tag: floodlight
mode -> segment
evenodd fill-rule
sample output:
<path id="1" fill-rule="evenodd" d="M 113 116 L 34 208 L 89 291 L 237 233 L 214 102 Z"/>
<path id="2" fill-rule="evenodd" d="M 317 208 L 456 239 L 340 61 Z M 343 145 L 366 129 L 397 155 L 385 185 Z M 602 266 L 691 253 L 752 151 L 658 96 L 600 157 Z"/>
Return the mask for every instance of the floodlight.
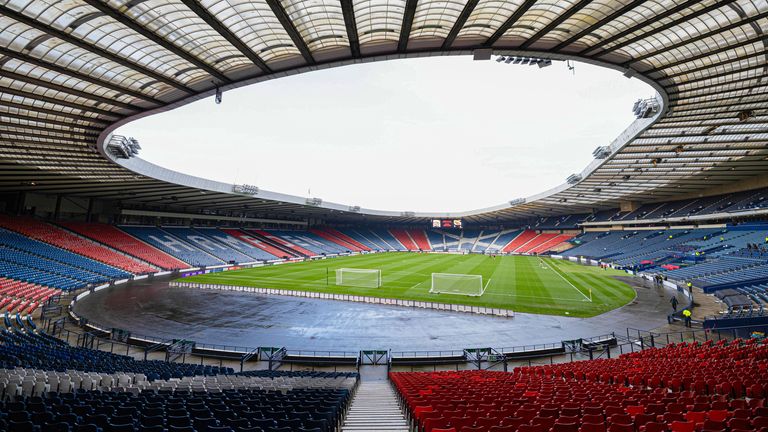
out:
<path id="1" fill-rule="evenodd" d="M 503 56 L 500 56 L 496 58 L 496 62 L 500 62 L 499 63 L 504 61 L 507 59 Z"/>
<path id="2" fill-rule="evenodd" d="M 506 64 L 509 64 L 515 60 L 515 58 L 510 56 L 511 57 L 507 57 L 507 59 L 505 61 Z"/>

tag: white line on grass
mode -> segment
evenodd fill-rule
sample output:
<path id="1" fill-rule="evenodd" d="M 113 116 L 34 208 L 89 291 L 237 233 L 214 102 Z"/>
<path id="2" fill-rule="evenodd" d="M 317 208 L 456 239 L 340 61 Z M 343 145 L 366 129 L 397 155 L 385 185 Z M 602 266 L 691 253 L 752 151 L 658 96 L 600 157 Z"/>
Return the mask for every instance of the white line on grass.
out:
<path id="1" fill-rule="evenodd" d="M 552 265 L 548 266 L 561 278 L 583 296 L 587 301 L 592 302 L 592 300 L 588 297 L 580 290 L 576 287 L 561 274 L 560 270 L 555 267 L 557 266 Z M 546 264 L 540 256 L 539 259 L 542 263 L 546 265 Z"/>

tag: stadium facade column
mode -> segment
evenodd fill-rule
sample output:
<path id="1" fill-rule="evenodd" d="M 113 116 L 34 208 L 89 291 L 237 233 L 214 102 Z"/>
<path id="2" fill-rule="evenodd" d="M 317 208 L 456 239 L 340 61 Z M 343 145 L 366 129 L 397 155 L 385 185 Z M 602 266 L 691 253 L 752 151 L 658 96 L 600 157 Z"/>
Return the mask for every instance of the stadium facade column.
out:
<path id="1" fill-rule="evenodd" d="M 623 201 L 621 202 L 620 203 L 620 211 L 623 212 L 631 212 L 636 210 L 640 207 L 640 203 L 636 201 Z"/>
<path id="2" fill-rule="evenodd" d="M 60 215 L 62 200 L 62 195 L 60 194 L 56 196 L 56 201 L 54 211 L 54 219 L 56 220 L 60 219 Z"/>

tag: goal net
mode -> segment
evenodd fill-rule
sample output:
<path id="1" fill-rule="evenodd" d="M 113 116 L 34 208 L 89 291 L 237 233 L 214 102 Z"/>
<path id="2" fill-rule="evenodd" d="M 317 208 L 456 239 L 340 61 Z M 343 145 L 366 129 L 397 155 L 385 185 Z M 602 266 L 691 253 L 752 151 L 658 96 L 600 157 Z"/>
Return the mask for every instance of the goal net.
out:
<path id="1" fill-rule="evenodd" d="M 447 294 L 454 294 L 472 296 L 481 296 L 484 291 L 483 280 L 481 275 L 454 274 L 442 273 L 432 273 L 430 293 Z"/>
<path id="2" fill-rule="evenodd" d="M 381 286 L 382 281 L 380 269 L 366 269 L 344 268 L 336 269 L 336 285 L 345 286 L 369 288 L 377 288 Z"/>

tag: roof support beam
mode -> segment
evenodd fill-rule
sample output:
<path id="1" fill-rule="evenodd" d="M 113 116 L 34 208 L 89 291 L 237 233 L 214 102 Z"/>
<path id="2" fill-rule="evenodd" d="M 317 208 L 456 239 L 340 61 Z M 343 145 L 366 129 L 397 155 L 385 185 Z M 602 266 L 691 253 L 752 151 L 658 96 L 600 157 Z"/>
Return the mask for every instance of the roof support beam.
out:
<path id="1" fill-rule="evenodd" d="M 398 44 L 398 52 L 405 52 L 408 44 L 417 5 L 417 0 L 406 0 L 406 4 L 404 12 Z"/>
<path id="2" fill-rule="evenodd" d="M 103 130 L 103 127 L 98 127 L 90 125 L 83 125 L 70 122 L 66 122 L 57 120 L 31 116 L 23 114 L 0 111 L 0 117 L 13 118 L 20 120 L 28 121 L 45 124 L 57 125 L 73 129 L 81 129 L 89 131 L 93 131 L 99 133 Z M 18 109 L 18 106 L 9 106 L 12 108 Z M 8 106 L 3 104 L 1 101 L 0 106 Z"/>
<path id="3" fill-rule="evenodd" d="M 695 56 L 687 57 L 671 63 L 667 63 L 651 69 L 642 71 L 644 74 L 649 75 L 655 73 L 659 73 L 664 70 L 672 67 L 679 66 L 728 51 L 741 48 L 752 44 L 759 43 L 768 44 L 768 35 L 763 35 L 761 34 L 756 37 L 748 39 L 738 44 L 732 45 L 727 45 L 715 50 L 703 52 Z"/>
<path id="4" fill-rule="evenodd" d="M 103 116 L 109 117 L 113 119 L 118 119 L 122 117 L 122 115 L 111 111 L 103 110 L 98 108 L 80 104 L 66 101 L 46 96 L 12 88 L 0 84 L 0 90 L 4 93 L 28 99 L 32 101 L 41 101 L 56 105 L 86 112 L 91 112 Z"/>
<path id="5" fill-rule="evenodd" d="M 736 1 L 737 0 L 721 0 L 721 1 L 689 14 L 687 14 L 682 17 L 656 28 L 625 40 L 615 45 L 592 54 L 593 57 L 601 57 L 605 55 L 644 39 L 667 30 L 681 24 L 702 16 Z"/>
<path id="6" fill-rule="evenodd" d="M 23 14 L 17 12 L 4 5 L 0 5 L 0 14 L 4 15 L 14 20 L 68 43 L 98 55 L 151 78 L 189 94 L 194 94 L 193 90 L 180 83 L 158 73 L 142 65 L 131 62 L 106 50 L 90 44 L 53 27 L 42 23 Z"/>
<path id="7" fill-rule="evenodd" d="M 600 48 L 633 33 L 646 26 L 651 22 L 656 22 L 681 11 L 693 5 L 700 3 L 700 0 L 687 0 L 674 7 L 657 15 L 655 15 L 649 19 L 627 29 L 601 41 L 591 46 L 585 48 L 577 52 L 583 55 Z"/>
<path id="8" fill-rule="evenodd" d="M 660 50 L 653 51 L 633 59 L 624 65 L 628 66 L 633 63 L 639 62 L 658 55 L 663 52 L 669 52 L 687 45 L 724 32 L 729 31 L 762 19 L 768 17 L 768 11 L 763 13 L 747 18 L 699 35 L 693 38 L 687 39 L 677 43 L 667 46 Z M 728 50 L 733 50 L 743 44 L 736 44 L 734 45 L 727 45 Z M 683 57 L 682 62 L 688 62 L 693 61 L 695 57 Z M 765 41 L 766 35 L 759 35 L 762 37 L 756 39 Z"/>
<path id="9" fill-rule="evenodd" d="M 41 87 L 72 95 L 80 97 L 89 100 L 93 100 L 98 102 L 116 107 L 127 109 L 136 112 L 142 110 L 142 108 L 134 105 L 128 104 L 93 94 L 66 87 L 47 81 L 15 73 L 10 71 L 2 70 L 3 76 L 21 82 L 32 84 Z"/>
<path id="10" fill-rule="evenodd" d="M 225 26 L 203 6 L 196 0 L 181 0 L 185 5 L 208 24 L 208 25 L 224 38 L 254 64 L 266 74 L 272 73 L 271 68 L 239 38 Z M 88 0 L 91 1 L 101 1 L 99 0 Z"/>
<path id="11" fill-rule="evenodd" d="M 602 27 L 608 23 L 623 15 L 627 12 L 648 0 L 633 0 L 633 1 L 619 9 L 608 15 L 603 19 L 591 25 L 574 35 L 557 45 L 553 49 L 553 51 L 559 51 L 565 47 L 570 45 L 597 29 Z"/>
<path id="12" fill-rule="evenodd" d="M 479 0 L 469 0 L 463 9 L 461 13 L 457 19 L 443 43 L 442 48 L 444 50 L 450 49 L 453 43 L 469 17 L 479 2 Z"/>
<path id="13" fill-rule="evenodd" d="M 358 33 L 352 0 L 341 0 L 341 6 L 346 28 L 348 38 L 351 52 L 354 58 L 358 58 L 361 56 L 359 42 Z"/>
<path id="14" fill-rule="evenodd" d="M 88 145 L 96 142 L 96 139 L 86 140 L 69 137 L 63 137 L 25 131 L 26 132 L 18 132 L 5 130 L 7 131 L 0 132 L 0 139 L 4 137 L 21 136 L 26 139 L 33 138 L 27 141 L 32 144 L 47 145 L 55 145 L 58 143 L 69 143 L 73 146 L 76 146 L 80 149 L 85 149 Z M 13 140 L 17 142 L 22 142 L 28 140 L 14 138 Z M 36 141 L 34 138 L 40 139 Z M 53 141 L 52 143 L 48 141 Z"/>
<path id="15" fill-rule="evenodd" d="M 124 14 L 119 12 L 100 0 L 83 0 L 87 4 L 96 9 L 137 33 L 172 53 L 204 71 L 213 77 L 224 83 L 230 82 L 229 79 L 214 68 L 198 58 L 183 50 L 160 36 L 156 33 L 148 30 L 131 19 Z"/>
<path id="16" fill-rule="evenodd" d="M 302 55 L 305 60 L 308 64 L 315 64 L 315 60 L 305 42 L 282 6 L 278 0 L 265 0 L 270 7 L 270 8 L 286 31 L 293 42 Z"/>
<path id="17" fill-rule="evenodd" d="M 13 109 L 22 109 L 28 111 L 32 111 L 54 116 L 58 116 L 72 119 L 76 121 L 82 121 L 90 123 L 91 125 L 100 129 L 107 126 L 110 121 L 103 121 L 100 119 L 87 117 L 80 115 L 67 113 L 33 106 L 16 104 L 0 100 L 0 106 L 2 106 Z M 43 123 L 48 122 L 45 118 L 29 117 L 30 118 Z M 7 114 L 0 111 L 0 116 L 4 116 Z M 75 124 L 69 126 L 79 126 Z"/>
<path id="18" fill-rule="evenodd" d="M 19 61 L 25 62 L 62 74 L 93 84 L 109 89 L 116 92 L 131 96 L 137 99 L 143 100 L 161 106 L 166 104 L 162 101 L 133 90 L 115 85 L 109 82 L 100 80 L 79 72 L 73 71 L 55 64 L 46 62 L 19 52 L 12 51 L 6 48 L 0 47 L 0 55 L 11 57 Z"/>
<path id="19" fill-rule="evenodd" d="M 30 130 L 30 132 L 23 132 L 26 134 L 32 134 L 32 131 L 47 131 L 53 134 L 66 135 L 70 135 L 70 138 L 74 138 L 74 134 L 80 137 L 79 139 L 83 141 L 95 140 L 97 138 L 98 134 L 92 132 L 90 133 L 86 131 L 80 131 L 76 132 L 57 128 L 53 128 L 37 125 L 31 125 L 23 123 L 16 123 L 5 121 L 0 121 L 0 127 Z M 5 133 L 15 133 L 9 129 Z"/>
<path id="20" fill-rule="evenodd" d="M 563 13 L 535 34 L 520 46 L 521 49 L 527 49 L 533 44 L 552 30 L 578 12 L 591 2 L 593 0 L 581 0 L 576 3 L 569 9 Z"/>
<path id="21" fill-rule="evenodd" d="M 673 74 L 663 76 L 658 79 L 660 81 L 670 81 L 680 76 L 691 74 L 726 65 L 738 63 L 743 60 L 748 60 L 757 57 L 767 56 L 768 50 L 764 50 L 762 51 L 756 52 L 733 58 L 729 58 L 718 62 L 712 63 L 696 68 L 686 70 Z"/>
<path id="22" fill-rule="evenodd" d="M 515 12 L 505 21 L 483 45 L 489 47 L 495 44 L 530 8 L 538 0 L 525 0 Z"/>

